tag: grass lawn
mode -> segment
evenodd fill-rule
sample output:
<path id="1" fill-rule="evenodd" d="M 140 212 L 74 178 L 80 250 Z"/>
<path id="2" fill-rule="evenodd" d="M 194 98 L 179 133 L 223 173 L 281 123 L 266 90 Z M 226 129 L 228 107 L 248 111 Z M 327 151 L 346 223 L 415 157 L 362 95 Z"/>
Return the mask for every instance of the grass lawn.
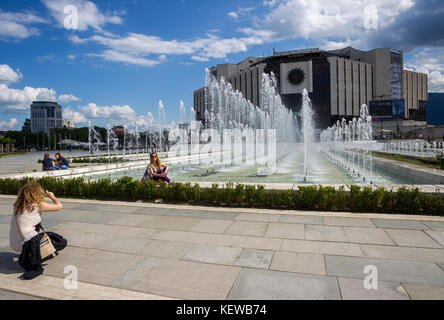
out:
<path id="1" fill-rule="evenodd" d="M 0 158 L 5 157 L 24 154 L 26 153 L 23 151 L 18 151 L 20 152 L 6 153 L 0 153 Z"/>
<path id="2" fill-rule="evenodd" d="M 435 169 L 440 169 L 440 161 L 437 159 L 430 158 L 414 157 L 406 155 L 397 154 L 393 154 L 377 152 L 376 151 L 372 153 L 372 154 L 377 157 L 409 163 Z"/>

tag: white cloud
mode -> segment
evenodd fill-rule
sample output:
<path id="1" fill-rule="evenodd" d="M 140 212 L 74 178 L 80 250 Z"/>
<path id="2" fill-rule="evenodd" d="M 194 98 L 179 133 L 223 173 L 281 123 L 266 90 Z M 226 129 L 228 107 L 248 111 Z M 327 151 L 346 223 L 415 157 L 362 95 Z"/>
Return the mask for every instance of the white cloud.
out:
<path id="1" fill-rule="evenodd" d="M 56 94 L 55 90 L 51 89 L 43 88 L 35 88 L 26 86 L 24 89 L 14 89 L 10 88 L 5 84 L 0 84 L 0 110 L 5 111 L 19 113 L 24 113 L 29 111 L 30 104 L 34 101 L 38 100 L 49 101 L 56 101 Z"/>
<path id="2" fill-rule="evenodd" d="M 13 38 L 18 39 L 22 39 L 27 38 L 33 35 L 38 35 L 39 33 L 38 29 L 29 25 L 40 23 L 47 23 L 44 19 L 39 17 L 34 14 L 29 12 L 19 13 L 9 12 L 5 12 L 0 9 L 0 37 Z"/>
<path id="3" fill-rule="evenodd" d="M 71 54 L 66 57 L 70 60 L 75 60 L 76 58 L 76 56 L 72 54 Z"/>
<path id="4" fill-rule="evenodd" d="M 67 16 L 64 11 L 67 5 L 72 5 L 76 7 L 78 12 L 78 30 L 83 31 L 87 30 L 91 28 L 98 31 L 102 31 L 102 28 L 107 24 L 122 24 L 123 22 L 121 17 L 118 15 L 123 13 L 121 12 L 111 12 L 104 14 L 101 13 L 94 2 L 83 0 L 42 0 L 45 6 L 49 9 L 51 14 L 58 23 L 59 27 L 63 27 L 65 18 Z"/>
<path id="5" fill-rule="evenodd" d="M 58 100 L 62 103 L 68 103 L 76 101 L 81 101 L 81 99 L 71 94 L 63 94 L 59 96 Z"/>
<path id="6" fill-rule="evenodd" d="M 301 0 L 288 0 L 279 2 L 273 1 L 263 1 L 264 6 L 270 7 L 270 11 L 263 17 L 256 20 L 255 28 L 275 32 L 274 40 L 280 40 L 296 38 L 312 39 L 316 44 L 330 48 L 336 48 L 341 46 L 345 43 L 352 43 L 356 45 L 365 45 L 366 38 L 391 26 L 401 14 L 411 8 L 415 3 L 411 0 L 340 0 L 336 1 L 326 0 L 315 0 L 311 1 Z M 365 15 L 366 9 L 371 6 L 377 7 L 378 30 L 366 30 L 365 21 L 369 18 Z"/>
<path id="7" fill-rule="evenodd" d="M 77 44 L 88 42 L 95 42 L 103 45 L 109 48 L 101 53 L 88 54 L 90 56 L 97 56 L 109 61 L 114 61 L 150 67 L 166 60 L 166 55 L 191 55 L 193 60 L 200 61 L 207 61 L 211 58 L 224 58 L 231 53 L 245 52 L 253 45 L 261 44 L 271 39 L 273 32 L 265 30 L 258 30 L 248 28 L 239 30 L 248 36 L 237 38 L 222 38 L 213 34 L 207 34 L 205 38 L 199 38 L 192 40 L 165 40 L 156 36 L 142 34 L 130 33 L 127 36 L 121 37 L 114 35 L 95 35 L 89 38 L 71 37 L 71 41 Z M 146 58 L 150 55 L 159 55 L 158 60 Z"/>
<path id="8" fill-rule="evenodd" d="M 79 112 L 74 110 L 70 107 L 65 107 L 63 110 L 63 119 L 66 120 L 72 121 L 75 123 L 86 123 L 87 121 L 87 120 L 84 115 Z"/>
<path id="9" fill-rule="evenodd" d="M 428 80 L 429 92 L 444 92 L 444 50 L 440 50 L 424 49 L 418 53 L 409 61 L 405 63 L 406 69 L 424 73 L 428 75 Z"/>
<path id="10" fill-rule="evenodd" d="M 128 53 L 116 51 L 117 50 L 106 50 L 99 54 L 86 54 L 89 56 L 95 56 L 103 58 L 104 60 L 118 62 L 122 62 L 128 64 L 141 65 L 139 66 L 151 67 L 160 63 L 160 61 L 152 60 L 141 57 L 136 56 Z"/>
<path id="11" fill-rule="evenodd" d="M 18 70 L 17 68 L 15 72 L 10 66 L 3 64 L 4 65 L 0 65 L 0 84 L 9 84 L 14 83 L 20 81 L 23 77 L 23 76 L 19 69 Z"/>
<path id="12" fill-rule="evenodd" d="M 133 124 L 136 120 L 136 113 L 129 105 L 117 106 L 119 105 L 105 106 L 99 106 L 94 103 L 89 103 L 88 105 L 79 107 L 79 111 L 88 119 L 107 119 L 115 121 L 133 122 Z"/>
<path id="13" fill-rule="evenodd" d="M 3 130 L 9 130 L 14 129 L 18 122 L 17 119 L 13 118 L 11 118 L 8 122 L 4 121 L 0 121 L 0 129 Z"/>
<path id="14" fill-rule="evenodd" d="M 67 120 L 74 121 L 75 123 L 86 124 L 89 120 L 94 124 L 105 126 L 108 124 L 113 125 L 124 125 L 130 128 L 137 126 L 139 130 L 145 130 L 154 126 L 156 126 L 156 121 L 152 113 L 148 111 L 147 115 L 137 115 L 135 111 L 128 105 L 118 106 L 119 105 L 105 106 L 99 106 L 95 103 L 89 103 L 89 104 L 75 108 L 69 107 L 64 108 L 63 113 L 63 118 Z"/>
<path id="15" fill-rule="evenodd" d="M 266 1 L 267 0 L 263 1 L 263 4 L 264 6 L 273 7 L 280 1 L 278 0 L 272 0 Z"/>
<path id="16" fill-rule="evenodd" d="M 235 12 L 229 12 L 228 15 L 229 16 L 233 18 L 234 19 L 238 19 L 238 14 Z"/>
<path id="17" fill-rule="evenodd" d="M 241 8 L 236 11 L 229 12 L 228 15 L 229 16 L 234 19 L 237 20 L 241 17 L 244 17 L 249 15 L 251 11 L 252 11 L 256 8 L 252 7 L 248 7 L 246 8 Z"/>

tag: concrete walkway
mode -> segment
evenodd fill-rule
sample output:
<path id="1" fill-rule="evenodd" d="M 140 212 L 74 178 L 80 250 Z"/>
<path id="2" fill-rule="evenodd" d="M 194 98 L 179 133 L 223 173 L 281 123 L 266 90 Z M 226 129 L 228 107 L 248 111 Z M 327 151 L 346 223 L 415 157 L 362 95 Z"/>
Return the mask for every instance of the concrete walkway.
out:
<path id="1" fill-rule="evenodd" d="M 9 249 L 9 223 L 14 197 L 0 196 L 0 290 L 6 290 L 5 297 L 10 292 L 49 299 L 311 299 L 444 299 L 444 218 L 440 217 L 285 211 L 252 209 L 232 209 L 130 203 L 69 200 L 64 200 L 65 209 L 57 213 L 44 213 L 43 226 L 68 238 L 69 245 L 58 257 L 46 262 L 44 275 L 31 281 L 17 279 L 23 271 L 16 262 L 18 256 Z M 68 290 L 63 287 L 65 275 L 64 268 L 68 265 L 76 266 L 80 282 L 77 290 Z M 365 266 L 376 266 L 378 273 L 378 289 L 364 289 Z"/>

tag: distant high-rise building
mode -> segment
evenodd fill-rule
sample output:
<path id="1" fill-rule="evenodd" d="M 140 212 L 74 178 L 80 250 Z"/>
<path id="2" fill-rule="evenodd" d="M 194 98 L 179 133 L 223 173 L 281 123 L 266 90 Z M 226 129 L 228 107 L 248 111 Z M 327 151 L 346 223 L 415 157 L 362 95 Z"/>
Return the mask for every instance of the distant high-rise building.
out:
<path id="1" fill-rule="evenodd" d="M 62 110 L 62 106 L 55 102 L 43 101 L 34 101 L 31 105 L 31 131 L 35 133 L 36 132 L 45 132 L 46 134 L 50 134 L 51 130 L 55 128 L 63 128 Z"/>
<path id="2" fill-rule="evenodd" d="M 22 132 L 29 133 L 27 132 L 31 132 L 31 120 L 29 119 L 25 119 L 25 121 L 22 127 Z"/>
<path id="3" fill-rule="evenodd" d="M 74 129 L 75 127 L 75 123 L 72 121 L 67 120 L 63 120 L 63 127 L 70 129 Z"/>

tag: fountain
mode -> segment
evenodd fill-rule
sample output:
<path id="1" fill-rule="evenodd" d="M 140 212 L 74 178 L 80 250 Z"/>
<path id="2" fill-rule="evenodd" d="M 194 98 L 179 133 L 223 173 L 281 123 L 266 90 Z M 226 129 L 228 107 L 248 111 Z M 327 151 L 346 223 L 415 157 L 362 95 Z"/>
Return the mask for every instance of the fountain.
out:
<path id="1" fill-rule="evenodd" d="M 313 119 L 314 116 L 307 90 L 305 88 L 302 94 L 303 99 L 302 112 L 302 132 L 304 148 L 304 181 L 307 181 L 308 169 L 309 145 L 313 142 L 314 138 Z"/>

